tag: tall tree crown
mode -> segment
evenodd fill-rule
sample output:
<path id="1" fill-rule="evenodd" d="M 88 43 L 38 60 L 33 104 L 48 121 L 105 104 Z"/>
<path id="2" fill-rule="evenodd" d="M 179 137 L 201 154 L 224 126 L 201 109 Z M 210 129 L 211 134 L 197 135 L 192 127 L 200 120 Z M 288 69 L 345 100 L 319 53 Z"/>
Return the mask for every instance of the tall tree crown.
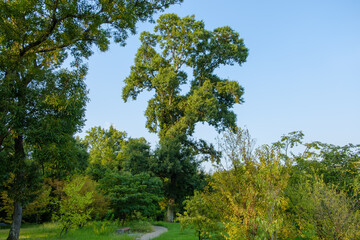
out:
<path id="1" fill-rule="evenodd" d="M 174 14 L 164 14 L 158 20 L 153 33 L 143 32 L 140 37 L 141 43 L 135 58 L 135 64 L 131 68 L 130 76 L 125 79 L 125 86 L 123 90 L 123 98 L 126 102 L 131 97 L 134 101 L 140 92 L 146 90 L 155 92 L 154 97 L 150 99 L 145 114 L 147 118 L 146 127 L 152 132 L 159 133 L 160 138 L 182 135 L 190 136 L 194 133 L 195 124 L 199 122 L 206 122 L 213 126 L 220 131 L 235 124 L 236 114 L 230 110 L 235 103 L 242 103 L 243 88 L 235 81 L 220 78 L 213 72 L 222 65 L 243 64 L 246 60 L 248 51 L 239 35 L 229 27 L 219 27 L 212 31 L 206 30 L 203 21 L 196 21 L 194 16 L 181 18 Z M 186 84 L 191 85 L 188 93 L 182 94 L 181 87 Z M 191 68 L 193 79 L 189 80 L 187 69 Z"/>

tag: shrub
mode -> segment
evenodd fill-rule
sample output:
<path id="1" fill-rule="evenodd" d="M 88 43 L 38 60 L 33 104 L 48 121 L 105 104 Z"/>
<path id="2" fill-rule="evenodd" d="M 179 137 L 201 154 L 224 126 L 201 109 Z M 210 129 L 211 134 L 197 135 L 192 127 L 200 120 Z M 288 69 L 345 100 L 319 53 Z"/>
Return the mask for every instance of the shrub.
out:
<path id="1" fill-rule="evenodd" d="M 292 216 L 296 223 L 299 229 L 299 235 L 304 236 L 309 236 L 309 233 L 316 233 L 316 235 L 322 239 L 360 239 L 360 227 L 358 223 L 360 219 L 359 212 L 359 206 L 357 205 L 355 200 L 349 197 L 347 193 L 341 190 L 337 190 L 334 185 L 327 185 L 321 177 L 314 176 L 309 180 L 304 180 L 294 187 L 298 189 L 289 195 L 292 203 L 291 209 L 294 211 Z"/>
<path id="2" fill-rule="evenodd" d="M 185 207 L 184 206 L 185 211 L 184 214 L 179 214 L 177 219 L 181 225 L 181 229 L 191 228 L 194 229 L 199 240 L 206 239 L 223 239 L 221 233 L 224 229 L 222 224 L 220 223 L 222 214 L 221 209 L 225 206 L 221 206 L 223 202 L 219 201 L 217 194 L 210 194 L 207 187 L 204 192 L 195 192 L 194 196 L 184 201 Z"/>
<path id="3" fill-rule="evenodd" d="M 111 204 L 115 217 L 124 220 L 130 217 L 137 212 L 140 212 L 144 217 L 152 216 L 159 208 L 159 203 L 162 199 L 161 189 L 162 185 L 161 180 L 157 177 L 153 177 L 146 173 L 135 174 L 125 171 L 116 171 L 109 171 L 99 182 L 101 188 L 111 200 Z"/>
<path id="4" fill-rule="evenodd" d="M 64 189 L 63 188 L 65 195 L 61 198 L 60 205 L 59 214 L 54 216 L 54 219 L 60 223 L 62 229 L 60 235 L 65 231 L 65 233 L 71 228 L 76 228 L 85 224 L 89 218 L 90 220 L 90 214 L 92 210 L 89 206 L 92 202 L 93 192 L 87 192 L 86 194 L 82 194 L 81 191 L 82 188 L 85 183 L 85 178 L 82 176 L 75 176 L 72 180 L 66 183 Z"/>

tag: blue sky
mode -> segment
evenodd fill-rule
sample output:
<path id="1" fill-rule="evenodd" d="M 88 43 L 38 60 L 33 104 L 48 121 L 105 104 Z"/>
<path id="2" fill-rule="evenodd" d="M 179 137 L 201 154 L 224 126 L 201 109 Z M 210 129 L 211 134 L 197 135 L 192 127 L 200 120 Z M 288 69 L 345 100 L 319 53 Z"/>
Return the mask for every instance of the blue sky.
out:
<path id="1" fill-rule="evenodd" d="M 307 142 L 318 140 L 324 142 L 339 145 L 350 143 L 360 143 L 360 14 L 360 1 L 352 0 L 300 0 L 246 0 L 184 0 L 183 4 L 170 7 L 165 13 L 176 13 L 182 17 L 194 14 L 197 20 L 203 20 L 207 29 L 211 30 L 217 27 L 228 25 L 240 34 L 249 50 L 249 56 L 246 63 L 241 66 L 228 66 L 220 68 L 217 72 L 219 76 L 238 81 L 245 89 L 244 99 L 245 103 L 234 107 L 238 126 L 246 126 L 259 144 L 276 142 L 282 135 L 295 130 L 303 130 Z M 157 136 L 148 132 L 145 126 L 144 112 L 152 93 L 142 93 L 137 100 L 124 103 L 121 97 L 124 84 L 123 80 L 129 75 L 137 49 L 140 45 L 139 36 L 140 32 L 153 30 L 154 24 L 138 23 L 138 35 L 129 37 L 126 46 L 122 47 L 112 44 L 108 52 L 102 53 L 95 49 L 95 53 L 89 60 L 89 73 L 87 77 L 87 85 L 90 91 L 86 115 L 87 121 L 83 131 L 79 134 L 82 138 L 88 129 L 95 126 L 109 127 L 111 123 L 119 130 L 127 132 L 131 138 L 144 137 L 154 146 L 157 142 Z M 195 136 L 213 142 L 218 135 L 212 128 L 199 124 Z"/>

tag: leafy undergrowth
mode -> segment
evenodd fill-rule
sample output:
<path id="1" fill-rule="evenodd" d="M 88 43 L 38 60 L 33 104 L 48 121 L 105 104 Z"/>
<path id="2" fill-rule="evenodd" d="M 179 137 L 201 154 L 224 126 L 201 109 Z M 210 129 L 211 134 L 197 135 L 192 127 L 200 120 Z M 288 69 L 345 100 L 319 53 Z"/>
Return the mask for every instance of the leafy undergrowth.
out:
<path id="1" fill-rule="evenodd" d="M 199 239 L 195 236 L 195 234 L 194 230 L 190 229 L 186 229 L 182 231 L 181 232 L 181 227 L 179 223 L 156 222 L 155 222 L 152 224 L 159 226 L 163 226 L 167 228 L 168 230 L 168 232 L 163 233 L 163 234 L 153 240 L 195 240 Z"/>

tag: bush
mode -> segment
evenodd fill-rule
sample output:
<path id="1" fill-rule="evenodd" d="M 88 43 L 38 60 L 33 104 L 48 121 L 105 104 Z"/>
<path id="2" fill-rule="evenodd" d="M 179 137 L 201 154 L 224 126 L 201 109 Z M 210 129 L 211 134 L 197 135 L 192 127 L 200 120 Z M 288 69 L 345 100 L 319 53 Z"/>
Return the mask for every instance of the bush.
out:
<path id="1" fill-rule="evenodd" d="M 185 201 L 185 211 L 183 215 L 179 214 L 177 220 L 180 222 L 182 230 L 189 228 L 194 229 L 199 240 L 204 239 L 223 239 L 221 234 L 224 230 L 224 226 L 220 223 L 222 214 L 221 209 L 223 208 L 222 203 L 215 194 L 211 194 L 207 189 L 203 192 L 195 192 L 194 196 L 186 200 Z"/>
<path id="2" fill-rule="evenodd" d="M 136 221 L 131 221 L 127 224 L 131 229 L 131 231 L 135 232 L 139 232 L 143 233 L 147 232 L 151 232 L 153 231 L 153 227 L 149 222 L 140 220 L 134 220 Z"/>
<path id="3" fill-rule="evenodd" d="M 120 222 L 114 221 L 116 222 L 112 221 L 104 220 L 106 221 L 95 221 L 91 223 L 91 228 L 92 226 L 93 232 L 97 235 L 104 235 L 108 234 L 113 233 L 118 229 L 119 223 Z"/>
<path id="4" fill-rule="evenodd" d="M 146 173 L 134 174 L 134 175 L 126 171 L 119 171 L 115 170 L 113 171 L 109 171 L 99 182 L 101 188 L 110 199 L 112 208 L 116 218 L 123 220 L 127 219 L 137 212 L 141 213 L 144 217 L 149 217 L 156 213 L 159 208 L 159 203 L 162 199 L 162 181 L 157 177 L 153 177 Z"/>
<path id="5" fill-rule="evenodd" d="M 348 196 L 346 192 L 337 189 L 332 185 L 327 185 L 321 177 L 313 176 L 310 180 L 304 179 L 291 189 L 297 189 L 289 195 L 292 203 L 291 208 L 293 211 L 292 218 L 295 220 L 299 230 L 299 235 L 305 237 L 309 237 L 310 233 L 319 237 L 322 239 L 360 239 L 360 227 L 358 223 L 360 219 L 359 210 L 355 200 Z"/>
<path id="6" fill-rule="evenodd" d="M 86 193 L 91 192 L 93 193 L 92 197 L 93 201 L 92 202 L 89 206 L 92 210 L 90 215 L 92 219 L 99 220 L 103 220 L 106 216 L 107 215 L 110 208 L 110 199 L 107 197 L 103 195 L 102 191 L 100 191 L 98 183 L 90 178 L 90 177 L 86 176 L 85 178 L 84 176 L 84 184 L 81 189 L 80 193 L 85 195 Z"/>
<path id="7" fill-rule="evenodd" d="M 278 237 L 287 238 L 287 233 L 284 229 L 285 224 L 284 219 L 285 211 L 288 205 L 288 200 L 284 194 L 285 189 L 289 180 L 288 165 L 281 164 L 281 156 L 277 148 L 266 145 L 252 152 L 253 142 L 247 131 L 239 130 L 234 133 L 229 131 L 224 137 L 223 153 L 227 162 L 227 167 L 219 166 L 218 170 L 213 174 L 213 180 L 209 185 L 211 191 L 206 191 L 196 195 L 186 203 L 186 211 L 183 216 L 180 216 L 180 221 L 184 227 L 191 226 L 197 231 L 199 239 L 218 238 L 223 238 L 229 240 L 236 239 L 273 239 Z"/>
<path id="8" fill-rule="evenodd" d="M 58 221 L 62 229 L 60 235 L 65 231 L 66 234 L 69 228 L 78 228 L 76 227 L 84 226 L 88 219 L 91 219 L 90 214 L 92 210 L 89 206 L 93 201 L 92 197 L 94 192 L 87 192 L 86 194 L 82 194 L 81 191 L 82 188 L 85 183 L 85 177 L 79 176 L 75 176 L 72 180 L 66 183 L 64 189 L 65 195 L 61 198 L 59 214 L 54 216 L 54 219 Z"/>

